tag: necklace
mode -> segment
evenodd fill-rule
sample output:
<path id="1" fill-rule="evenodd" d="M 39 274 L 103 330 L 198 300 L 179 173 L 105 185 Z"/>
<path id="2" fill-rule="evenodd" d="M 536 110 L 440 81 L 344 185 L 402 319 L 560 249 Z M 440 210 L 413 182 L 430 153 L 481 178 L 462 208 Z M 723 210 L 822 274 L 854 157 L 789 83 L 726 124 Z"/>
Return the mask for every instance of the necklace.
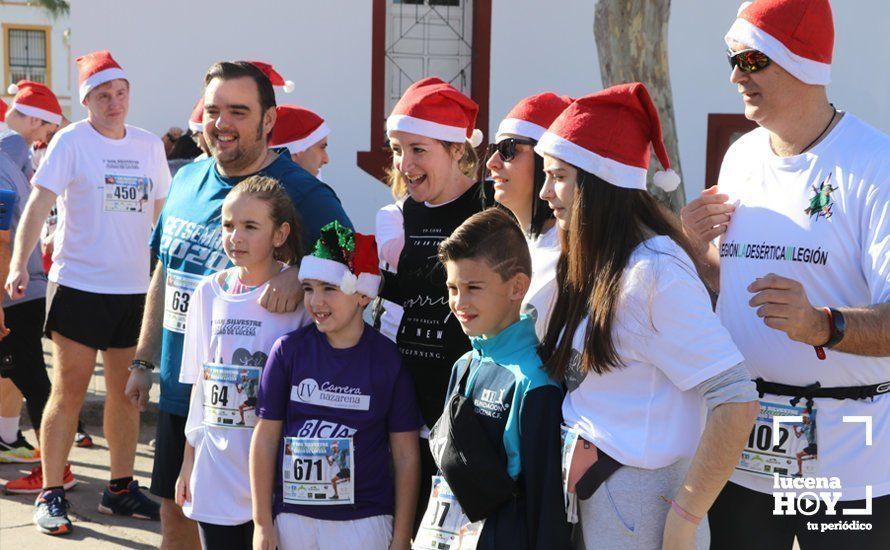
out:
<path id="1" fill-rule="evenodd" d="M 799 154 L 801 154 L 807 151 L 817 143 L 825 134 L 828 131 L 836 117 L 837 111 L 836 107 L 832 104 L 830 104 L 833 110 L 832 116 L 829 122 L 820 134 L 811 142 L 804 148 L 803 148 Z"/>

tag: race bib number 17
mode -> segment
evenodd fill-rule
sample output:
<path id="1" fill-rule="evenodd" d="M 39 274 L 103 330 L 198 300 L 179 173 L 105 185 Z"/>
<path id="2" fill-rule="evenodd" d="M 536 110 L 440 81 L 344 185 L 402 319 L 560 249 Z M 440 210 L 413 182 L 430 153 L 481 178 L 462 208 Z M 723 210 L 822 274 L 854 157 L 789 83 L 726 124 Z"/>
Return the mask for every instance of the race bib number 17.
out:
<path id="1" fill-rule="evenodd" d="M 412 550 L 472 550 L 476 548 L 485 521 L 472 522 L 468 519 L 444 477 L 440 476 L 433 476 L 430 498 L 419 529 L 412 546 Z"/>

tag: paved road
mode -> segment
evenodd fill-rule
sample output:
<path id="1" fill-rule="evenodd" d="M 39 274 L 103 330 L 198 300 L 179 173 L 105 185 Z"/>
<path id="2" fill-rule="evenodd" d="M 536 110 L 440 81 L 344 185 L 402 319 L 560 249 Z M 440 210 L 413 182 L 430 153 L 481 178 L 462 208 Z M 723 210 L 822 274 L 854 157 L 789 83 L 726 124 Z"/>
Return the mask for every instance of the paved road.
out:
<path id="1" fill-rule="evenodd" d="M 99 427 L 88 427 L 96 445 L 90 449 L 73 448 L 70 459 L 75 477 L 80 483 L 67 494 L 71 504 L 70 517 L 74 524 L 74 532 L 64 537 L 52 537 L 39 533 L 32 524 L 33 495 L 0 495 L 0 549 L 36 549 L 45 550 L 77 547 L 95 549 L 116 548 L 148 549 L 157 548 L 160 544 L 160 524 L 156 522 L 109 516 L 98 513 L 97 508 L 104 485 L 107 481 L 108 449 Z M 147 443 L 154 436 L 155 426 L 144 425 L 141 431 L 135 466 L 137 479 L 146 487 L 149 483 L 154 450 Z M 28 473 L 32 465 L 10 464 L 0 464 L 0 480 L 4 484 L 9 480 Z M 35 442 L 33 431 L 29 430 L 26 435 L 29 441 Z"/>

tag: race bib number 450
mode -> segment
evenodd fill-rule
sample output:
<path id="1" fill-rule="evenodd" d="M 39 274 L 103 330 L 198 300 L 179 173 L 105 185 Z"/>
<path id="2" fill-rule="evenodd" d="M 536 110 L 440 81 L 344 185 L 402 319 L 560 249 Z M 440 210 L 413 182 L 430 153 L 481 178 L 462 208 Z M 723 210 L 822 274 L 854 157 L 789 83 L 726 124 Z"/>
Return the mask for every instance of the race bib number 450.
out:
<path id="1" fill-rule="evenodd" d="M 761 400 L 758 417 L 740 458 L 737 469 L 771 478 L 776 474 L 785 477 L 808 477 L 816 474 L 817 447 L 816 436 L 816 410 L 793 406 L 789 404 Z M 774 422 L 774 417 L 798 417 L 800 421 L 786 421 Z"/>
<path id="2" fill-rule="evenodd" d="M 144 205 L 148 202 L 151 183 L 150 179 L 146 177 L 114 175 L 106 175 L 103 196 L 103 206 L 105 212 L 131 212 L 138 213 L 143 211 Z"/>
<path id="3" fill-rule="evenodd" d="M 257 393 L 262 368 L 257 366 L 243 366 L 208 364 L 202 367 L 202 381 L 205 425 L 236 428 L 253 428 L 256 424 L 255 412 Z"/>
<path id="4" fill-rule="evenodd" d="M 284 453 L 282 463 L 283 502 L 287 503 L 303 505 L 327 505 L 354 504 L 355 500 L 353 488 L 354 465 L 353 442 L 352 438 L 315 438 L 285 437 L 284 442 Z"/>
<path id="5" fill-rule="evenodd" d="M 163 326 L 167 330 L 184 334 L 188 309 L 193 294 L 203 276 L 196 275 L 173 269 L 168 269 L 166 274 L 165 289 L 165 302 Z"/>

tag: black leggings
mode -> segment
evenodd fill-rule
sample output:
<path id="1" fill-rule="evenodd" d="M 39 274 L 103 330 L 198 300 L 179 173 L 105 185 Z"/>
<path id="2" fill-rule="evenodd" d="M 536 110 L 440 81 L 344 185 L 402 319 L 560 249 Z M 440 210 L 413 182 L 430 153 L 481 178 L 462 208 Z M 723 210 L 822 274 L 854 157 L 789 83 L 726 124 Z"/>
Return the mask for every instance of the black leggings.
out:
<path id="1" fill-rule="evenodd" d="M 800 515 L 773 515 L 775 501 L 773 495 L 750 490 L 729 481 L 708 513 L 712 550 L 790 550 L 796 535 L 801 550 L 824 550 L 843 548 L 860 550 L 886 550 L 890 534 L 890 494 L 872 499 L 872 515 L 842 515 L 843 508 L 861 509 L 865 507 L 865 501 L 842 501 L 837 504 L 837 515 L 827 516 L 824 509 L 812 516 Z M 840 523 L 850 525 L 855 521 L 871 524 L 872 530 L 830 530 Z"/>
<path id="2" fill-rule="evenodd" d="M 4 307 L 5 323 L 10 330 L 10 334 L 0 342 L 0 376 L 10 379 L 24 396 L 32 425 L 36 428 L 40 426 L 44 409 L 49 397 L 51 386 L 43 356 L 42 339 L 45 314 L 45 299 L 41 298 L 21 304 Z"/>
<path id="3" fill-rule="evenodd" d="M 220 549 L 229 550 L 236 550 L 240 549 L 249 550 L 253 548 L 252 542 L 254 529 L 254 524 L 251 520 L 243 524 L 231 526 L 225 526 L 199 522 L 199 534 L 202 547 L 205 550 L 216 550 Z"/>

